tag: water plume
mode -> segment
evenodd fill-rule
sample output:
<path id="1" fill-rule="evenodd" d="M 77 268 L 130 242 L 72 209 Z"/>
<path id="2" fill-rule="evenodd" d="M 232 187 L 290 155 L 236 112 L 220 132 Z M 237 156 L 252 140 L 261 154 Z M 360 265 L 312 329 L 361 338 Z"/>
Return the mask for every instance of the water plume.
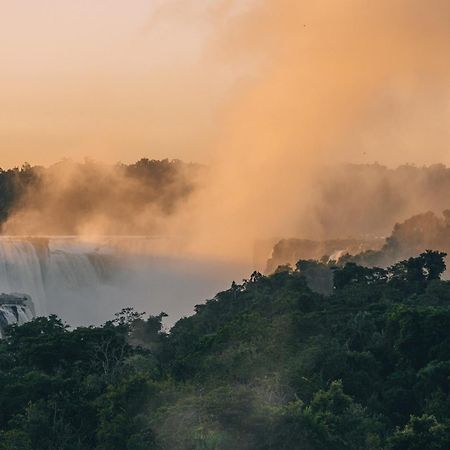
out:
<path id="1" fill-rule="evenodd" d="M 199 202 L 201 211 L 208 211 L 199 219 L 197 235 L 208 238 L 206 247 L 216 246 L 219 251 L 234 253 L 249 246 L 255 237 L 298 235 L 299 230 L 310 235 L 335 233 L 307 212 L 331 207 L 322 203 L 317 183 L 324 171 L 323 167 L 345 162 L 379 162 L 390 165 L 408 162 L 423 164 L 446 160 L 449 136 L 446 126 L 448 122 L 449 74 L 448 59 L 443 57 L 449 50 L 449 30 L 445 25 L 450 9 L 444 1 L 434 1 L 426 5 L 421 2 L 389 1 L 374 2 L 345 1 L 298 2 L 290 0 L 267 0 L 254 3 L 254 8 L 224 29 L 216 56 L 242 59 L 242 55 L 258 56 L 254 78 L 243 84 L 229 105 L 217 146 L 212 187 Z M 372 199 L 356 195 L 361 205 L 360 214 L 368 213 L 364 204 Z M 412 200 L 416 193 L 408 187 L 408 194 Z M 327 170 L 327 175 L 332 178 L 334 170 Z M 350 224 L 352 219 L 337 218 Z M 357 232 L 365 233 L 363 225 Z"/>
<path id="2" fill-rule="evenodd" d="M 409 206 L 387 211 L 381 205 L 373 215 L 367 205 L 374 190 L 367 187 L 371 178 L 355 180 L 354 191 L 348 186 L 350 208 L 341 197 L 342 210 L 335 209 L 324 193 L 330 186 L 345 185 L 347 173 L 335 166 L 347 162 L 368 164 L 377 161 L 390 167 L 409 162 L 419 164 L 448 163 L 449 73 L 449 28 L 450 6 L 444 0 L 432 0 L 426 4 L 417 0 L 347 1 L 321 0 L 317 1 L 269 0 L 203 2 L 190 1 L 159 3 L 160 7 L 143 32 L 151 35 L 163 25 L 193 29 L 197 22 L 206 36 L 191 73 L 201 72 L 221 81 L 220 98 L 213 111 L 215 139 L 208 138 L 209 149 L 204 158 L 211 164 L 208 173 L 201 176 L 203 188 L 195 189 L 195 194 L 186 196 L 169 212 L 158 201 L 141 209 L 135 195 L 153 195 L 147 190 L 141 191 L 132 177 L 111 175 L 108 168 L 94 184 L 88 174 L 61 170 L 62 176 L 52 175 L 36 197 L 33 192 L 15 213 L 5 228 L 7 232 L 52 234 L 66 232 L 83 235 L 140 233 L 179 236 L 182 243 L 175 251 L 232 259 L 249 259 L 255 240 L 298 235 L 314 238 L 340 237 L 344 234 L 385 233 L 394 221 L 405 219 L 412 211 Z M 86 191 L 73 193 L 70 188 L 81 180 L 86 181 Z M 406 190 L 411 204 L 417 193 L 409 184 Z M 203 102 L 206 85 L 195 88 Z M 105 197 L 105 191 L 114 202 L 93 201 Z M 68 204 L 75 205 L 80 218 L 72 214 Z M 385 215 L 390 219 L 374 221 L 380 226 L 374 226 L 373 218 Z M 355 220 L 346 216 L 349 211 L 364 219 Z M 64 194 L 54 196 L 51 191 L 53 186 Z M 212 128 L 196 132 L 210 136 Z M 178 109 L 174 109 L 174 123 L 180 117 Z M 170 130 L 170 120 L 164 123 L 164 130 Z M 190 184 L 191 173 L 185 179 Z"/>

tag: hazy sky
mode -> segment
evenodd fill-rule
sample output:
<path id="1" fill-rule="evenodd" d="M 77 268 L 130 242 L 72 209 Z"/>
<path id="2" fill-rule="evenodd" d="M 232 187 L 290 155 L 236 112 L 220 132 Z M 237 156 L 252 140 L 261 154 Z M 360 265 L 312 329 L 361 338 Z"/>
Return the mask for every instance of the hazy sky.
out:
<path id="1" fill-rule="evenodd" d="M 206 149 L 210 147 L 215 125 L 215 117 L 224 95 L 237 73 L 225 64 L 204 60 L 213 25 L 209 16 L 215 1 L 133 0 L 0 0 L 0 166 L 5 167 L 26 162 L 48 164 L 64 157 L 90 157 L 111 161 L 132 161 L 144 155 L 155 157 L 176 157 L 195 160 L 207 158 Z"/>
<path id="2" fill-rule="evenodd" d="M 0 167 L 26 162 L 48 165 L 64 157 L 130 162 L 143 156 L 212 162 L 207 186 L 166 227 L 167 234 L 189 236 L 196 251 L 238 255 L 246 244 L 249 248 L 256 237 L 297 235 L 299 229 L 319 233 L 318 225 L 305 212 L 320 201 L 318 185 L 324 165 L 343 162 L 370 163 L 377 161 L 386 165 L 450 163 L 450 2 L 446 0 L 35 0 L 0 0 Z M 409 201 L 414 202 L 415 194 L 405 185 Z M 370 199 L 362 198 L 361 204 L 370 208 Z"/>
<path id="3" fill-rule="evenodd" d="M 328 149 L 322 159 L 341 154 L 347 159 L 359 162 L 418 163 L 449 162 L 450 114 L 448 65 L 450 8 L 447 0 L 381 0 L 376 2 L 362 0 L 0 0 L 0 166 L 6 167 L 28 161 L 33 164 L 49 164 L 65 157 L 81 159 L 85 156 L 101 160 L 131 162 L 143 156 L 178 158 L 208 162 L 219 154 L 228 158 L 229 151 L 240 160 L 243 153 L 253 150 L 260 158 L 268 141 L 277 144 L 270 152 L 270 168 L 274 167 L 271 157 L 297 147 L 303 150 L 301 162 L 317 154 L 313 145 Z M 325 135 L 333 144 L 318 142 Z M 297 131 L 308 130 L 307 138 Z"/>

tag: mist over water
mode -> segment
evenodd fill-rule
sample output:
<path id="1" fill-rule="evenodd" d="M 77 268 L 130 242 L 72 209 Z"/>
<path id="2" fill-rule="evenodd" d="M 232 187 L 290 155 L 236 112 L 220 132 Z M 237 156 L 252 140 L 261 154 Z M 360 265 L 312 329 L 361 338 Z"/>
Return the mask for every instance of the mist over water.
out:
<path id="1" fill-rule="evenodd" d="M 123 308 L 130 306 L 139 311 L 157 315 L 164 310 L 169 316 L 165 324 L 170 325 L 183 316 L 192 313 L 194 305 L 213 296 L 217 291 L 227 288 L 232 279 L 240 280 L 247 272 L 249 268 L 224 262 L 199 260 L 185 256 L 177 258 L 163 255 L 154 250 L 157 238 L 139 237 L 106 237 L 87 240 L 77 237 L 55 237 L 42 238 L 18 237 L 0 237 L 0 291 L 7 293 L 23 293 L 31 296 L 38 315 L 56 314 L 72 326 L 98 324 L 110 319 Z M 149 250 L 153 247 L 153 255 Z"/>
<path id="2" fill-rule="evenodd" d="M 35 310 L 38 315 L 46 314 L 46 297 L 40 261 L 37 253 L 34 247 L 29 241 L 16 239 L 0 238 L 0 288 L 3 293 L 23 293 L 32 296 Z"/>

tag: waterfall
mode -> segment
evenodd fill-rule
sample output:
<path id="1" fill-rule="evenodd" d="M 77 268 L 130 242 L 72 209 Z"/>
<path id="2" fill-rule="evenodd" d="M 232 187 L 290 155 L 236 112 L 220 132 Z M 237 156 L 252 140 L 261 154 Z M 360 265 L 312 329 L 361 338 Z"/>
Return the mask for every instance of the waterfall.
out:
<path id="1" fill-rule="evenodd" d="M 91 262 L 90 258 L 85 254 L 68 253 L 60 250 L 51 252 L 46 273 L 46 283 L 47 288 L 51 288 L 57 285 L 62 288 L 70 290 L 82 287 L 90 287 L 94 286 L 100 281 L 95 267 Z"/>
<path id="2" fill-rule="evenodd" d="M 195 304 L 228 287 L 229 280 L 242 278 L 250 270 L 234 263 L 198 259 L 180 256 L 178 250 L 181 244 L 176 240 L 170 242 L 163 238 L 143 236 L 115 236 L 99 237 L 91 242 L 78 237 L 12 237 L 2 236 L 0 240 L 0 293 L 21 293 L 29 295 L 33 302 L 37 316 L 55 314 L 73 326 L 99 324 L 111 319 L 123 308 L 129 306 L 151 314 L 168 313 L 172 322 L 178 318 L 191 313 Z M 30 319 L 28 311 L 18 308 L 15 314 L 9 306 L 0 311 L 0 318 L 7 322 L 14 319 L 18 324 Z"/>
<path id="3" fill-rule="evenodd" d="M 38 316 L 52 312 L 50 307 L 61 298 L 71 294 L 86 294 L 88 289 L 91 296 L 95 294 L 95 290 L 101 282 L 100 275 L 105 276 L 105 264 L 101 264 L 101 255 L 97 255 L 94 265 L 92 255 L 96 253 L 95 245 L 80 242 L 70 238 L 62 239 L 47 239 L 45 248 L 40 241 L 38 246 L 34 239 L 3 237 L 0 241 L 0 293 L 9 293 L 18 292 L 25 293 L 32 298 Z M 98 273 L 101 267 L 102 274 Z M 27 319 L 23 316 L 21 320 Z M 9 314 L 7 310 L 4 314 Z"/>
<path id="4" fill-rule="evenodd" d="M 21 325 L 31 320 L 34 316 L 34 306 L 29 296 L 22 294 L 0 294 L 0 338 L 4 338 L 4 331 L 7 326 L 16 324 Z"/>
<path id="5" fill-rule="evenodd" d="M 17 309 L 17 316 L 18 314 L 17 321 L 18 325 L 21 325 L 33 319 L 33 315 L 29 309 L 23 306 L 18 306 Z"/>
<path id="6" fill-rule="evenodd" d="M 33 300 L 37 315 L 44 315 L 47 313 L 46 306 L 46 297 L 43 279 L 41 264 L 35 248 L 30 241 L 10 238 L 0 238 L 0 293 L 8 293 L 19 292 L 28 294 Z"/>

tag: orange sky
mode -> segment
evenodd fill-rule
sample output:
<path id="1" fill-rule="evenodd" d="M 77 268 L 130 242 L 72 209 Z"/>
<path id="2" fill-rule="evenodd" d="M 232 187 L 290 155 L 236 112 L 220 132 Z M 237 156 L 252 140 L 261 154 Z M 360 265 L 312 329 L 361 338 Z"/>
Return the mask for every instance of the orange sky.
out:
<path id="1" fill-rule="evenodd" d="M 450 1 L 444 0 L 221 0 L 0 0 L 0 166 L 4 168 L 24 162 L 48 165 L 65 157 L 80 159 L 86 157 L 109 162 L 131 162 L 141 158 L 177 158 L 212 163 L 207 184 L 166 226 L 167 234 L 185 236 L 197 251 L 236 256 L 260 237 L 296 235 L 302 222 L 307 224 L 301 229 L 319 234 L 316 226 L 303 212 L 316 204 L 322 166 L 343 162 L 372 163 L 376 161 L 386 165 L 450 163 Z M 416 195 L 404 187 L 412 203 Z M 370 208 L 370 198 L 361 201 Z"/>
<path id="2" fill-rule="evenodd" d="M 204 0 L 189 2 L 169 0 L 41 0 L 0 0 L 0 166 L 5 167 L 26 162 L 48 164 L 64 157 L 79 158 L 86 156 L 108 161 L 132 161 L 143 156 L 194 159 L 205 159 L 214 132 L 215 115 L 236 72 L 223 65 L 214 63 L 204 64 L 202 60 L 212 31 L 208 16 L 211 2 Z"/>
<path id="3" fill-rule="evenodd" d="M 228 142 L 238 135 L 247 151 L 268 142 L 266 134 L 278 141 L 277 153 L 295 145 L 312 145 L 312 141 L 296 134 L 300 122 L 284 116 L 285 110 L 297 114 L 306 129 L 317 129 L 317 137 L 325 119 L 349 117 L 344 126 L 336 120 L 333 138 L 340 138 L 325 155 L 342 153 L 348 159 L 359 162 L 418 163 L 449 162 L 449 112 L 448 77 L 449 8 L 447 0 L 388 0 L 342 0 L 121 0 L 0 0 L 0 166 L 7 167 L 27 161 L 33 164 L 50 164 L 64 157 L 80 159 L 86 156 L 110 162 L 131 162 L 143 156 L 159 158 L 167 157 L 208 162 L 228 152 Z M 274 109 L 261 123 L 259 114 Z M 298 109 L 302 103 L 308 110 Z"/>

